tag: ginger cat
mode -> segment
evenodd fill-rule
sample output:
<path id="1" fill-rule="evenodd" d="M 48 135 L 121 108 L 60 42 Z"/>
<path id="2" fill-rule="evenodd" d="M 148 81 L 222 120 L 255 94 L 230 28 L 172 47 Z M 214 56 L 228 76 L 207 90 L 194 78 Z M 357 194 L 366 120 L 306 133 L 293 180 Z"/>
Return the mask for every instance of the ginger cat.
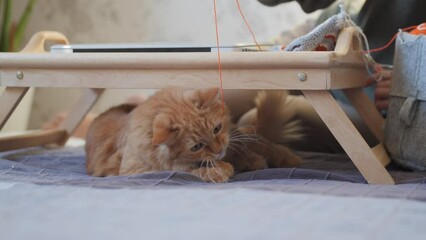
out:
<path id="1" fill-rule="evenodd" d="M 301 163 L 300 157 L 294 154 L 285 144 L 292 141 L 298 141 L 303 138 L 298 121 L 293 119 L 295 114 L 286 110 L 288 91 L 276 90 L 278 91 L 269 90 L 271 91 L 259 91 L 255 99 L 255 107 L 246 113 L 241 117 L 231 133 L 231 140 L 229 149 L 224 160 L 232 164 L 236 172 L 252 171 L 265 168 L 272 168 L 295 167 Z"/>
<path id="2" fill-rule="evenodd" d="M 281 167 L 296 166 L 301 160 L 284 146 L 273 143 L 265 138 L 259 140 L 256 135 L 257 127 L 246 127 L 242 125 L 238 128 L 231 124 L 229 111 L 220 101 L 218 88 L 203 90 L 187 90 L 175 88 L 167 88 L 159 91 L 140 105 L 131 105 L 127 104 L 112 108 L 96 118 L 90 127 L 86 137 L 87 173 L 95 176 L 128 175 L 156 171 L 181 171 L 193 174 L 208 182 L 227 182 L 233 175 L 235 171 L 246 171 L 260 169 L 267 167 Z M 263 122 L 263 118 L 258 116 L 256 121 Z M 269 101 L 264 101 L 257 106 L 262 106 Z"/>

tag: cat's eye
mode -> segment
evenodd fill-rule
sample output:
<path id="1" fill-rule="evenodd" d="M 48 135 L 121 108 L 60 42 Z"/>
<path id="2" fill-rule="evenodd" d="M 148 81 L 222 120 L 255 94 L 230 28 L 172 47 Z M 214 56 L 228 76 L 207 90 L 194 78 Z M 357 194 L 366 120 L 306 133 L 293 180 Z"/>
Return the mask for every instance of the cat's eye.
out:
<path id="1" fill-rule="evenodd" d="M 214 127 L 213 134 L 218 134 L 222 128 L 222 124 L 218 124 L 215 128 Z"/>
<path id="2" fill-rule="evenodd" d="M 204 144 L 203 143 L 199 143 L 195 145 L 191 148 L 192 153 L 193 152 L 195 152 L 199 150 L 204 147 Z"/>

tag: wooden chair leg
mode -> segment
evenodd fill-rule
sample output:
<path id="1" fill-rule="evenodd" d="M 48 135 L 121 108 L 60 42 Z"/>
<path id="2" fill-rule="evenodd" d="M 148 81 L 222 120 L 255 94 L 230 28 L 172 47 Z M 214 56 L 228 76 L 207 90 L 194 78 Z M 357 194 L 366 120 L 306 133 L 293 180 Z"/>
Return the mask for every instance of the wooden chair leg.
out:
<path id="1" fill-rule="evenodd" d="M 59 129 L 62 129 L 66 131 L 66 137 L 62 141 L 58 142 L 59 145 L 63 145 L 73 133 L 79 125 L 89 111 L 103 93 L 104 89 L 85 89 L 85 90 L 81 98 L 77 102 L 68 114 L 64 122 L 60 125 Z"/>
<path id="2" fill-rule="evenodd" d="M 371 149 L 350 120 L 328 91 L 320 90 L 304 90 L 303 92 L 305 96 L 324 122 L 358 169 L 370 185 L 371 184 L 394 184 L 394 180 L 382 164 L 372 149 Z"/>
<path id="3" fill-rule="evenodd" d="M 3 128 L 7 121 L 18 105 L 29 89 L 28 87 L 6 87 L 0 96 L 0 130 Z"/>

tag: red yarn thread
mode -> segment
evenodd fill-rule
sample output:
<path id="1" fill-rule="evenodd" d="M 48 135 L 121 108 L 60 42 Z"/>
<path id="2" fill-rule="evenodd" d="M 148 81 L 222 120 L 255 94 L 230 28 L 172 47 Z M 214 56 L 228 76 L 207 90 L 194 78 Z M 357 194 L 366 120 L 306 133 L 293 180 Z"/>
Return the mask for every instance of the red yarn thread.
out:
<path id="1" fill-rule="evenodd" d="M 218 68 L 220 80 L 220 90 L 222 102 L 222 110 L 225 111 L 225 102 L 224 98 L 223 81 L 222 71 L 221 64 L 220 48 L 219 37 L 219 32 L 217 19 L 216 0 L 213 0 L 214 8 L 214 15 L 216 34 L 216 42 L 217 50 L 218 64 Z"/>
<path id="2" fill-rule="evenodd" d="M 240 5 L 239 0 L 236 0 L 236 1 L 238 8 L 239 11 L 241 16 L 243 19 L 247 27 L 250 32 L 253 39 L 256 45 L 260 52 L 261 50 L 261 48 L 256 39 L 254 33 L 251 28 L 244 15 Z"/>
<path id="3" fill-rule="evenodd" d="M 395 40 L 398 34 L 397 32 L 392 38 L 385 46 L 373 49 L 369 50 L 371 51 L 365 51 L 368 53 L 372 53 L 381 51 L 389 47 Z M 407 31 L 412 29 L 417 28 L 417 24 L 416 26 L 412 26 L 401 29 L 404 31 Z"/>

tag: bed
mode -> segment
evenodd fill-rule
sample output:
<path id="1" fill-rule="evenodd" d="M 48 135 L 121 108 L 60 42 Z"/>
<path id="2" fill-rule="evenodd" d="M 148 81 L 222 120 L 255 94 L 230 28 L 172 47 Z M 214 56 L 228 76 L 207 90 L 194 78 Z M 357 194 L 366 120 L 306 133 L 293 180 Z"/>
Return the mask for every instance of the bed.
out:
<path id="1" fill-rule="evenodd" d="M 33 148 L 4 152 L 0 156 L 0 230 L 3 239 L 99 239 L 135 238 L 144 239 L 255 239 L 316 239 L 320 236 L 331 239 L 417 239 L 426 233 L 423 223 L 426 218 L 426 173 L 406 172 L 391 164 L 387 168 L 397 184 L 393 185 L 369 185 L 346 154 L 323 154 L 308 152 L 298 152 L 304 163 L 299 168 L 285 169 L 269 169 L 236 174 L 229 183 L 219 184 L 206 183 L 197 177 L 189 174 L 177 172 L 165 172 L 100 178 L 89 176 L 85 173 L 85 161 L 84 150 L 82 146 L 57 149 Z"/>

